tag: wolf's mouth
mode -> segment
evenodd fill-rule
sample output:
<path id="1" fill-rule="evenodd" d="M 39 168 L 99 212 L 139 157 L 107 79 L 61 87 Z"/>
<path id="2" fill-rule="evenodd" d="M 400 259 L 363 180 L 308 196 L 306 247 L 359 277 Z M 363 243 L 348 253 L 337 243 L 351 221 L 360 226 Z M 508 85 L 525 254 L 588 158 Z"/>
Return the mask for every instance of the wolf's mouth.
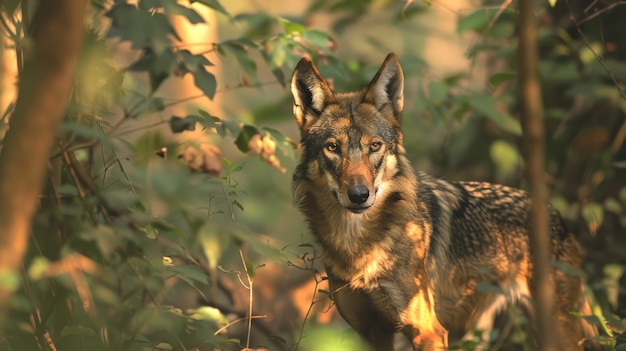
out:
<path id="1" fill-rule="evenodd" d="M 358 214 L 362 213 L 369 209 L 372 206 L 369 206 L 365 207 L 347 207 L 345 208 L 352 212 Z"/>

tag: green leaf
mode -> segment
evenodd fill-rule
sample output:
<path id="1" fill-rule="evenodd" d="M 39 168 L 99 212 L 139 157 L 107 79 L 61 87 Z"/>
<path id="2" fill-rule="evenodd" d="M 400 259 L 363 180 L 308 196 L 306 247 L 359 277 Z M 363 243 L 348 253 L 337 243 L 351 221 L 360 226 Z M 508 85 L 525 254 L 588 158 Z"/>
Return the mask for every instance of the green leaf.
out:
<path id="1" fill-rule="evenodd" d="M 498 109 L 495 98 L 485 95 L 482 96 L 478 95 L 473 96 L 458 96 L 457 99 L 466 103 L 478 112 L 488 118 L 503 130 L 517 136 L 521 135 L 522 131 L 520 122 L 508 114 L 503 112 Z"/>
<path id="2" fill-rule="evenodd" d="M 494 74 L 489 78 L 489 82 L 490 86 L 494 89 L 504 82 L 511 80 L 513 80 L 517 78 L 517 73 L 515 72 L 500 72 Z"/>
<path id="3" fill-rule="evenodd" d="M 49 268 L 50 266 L 50 262 L 47 258 L 42 256 L 39 256 L 34 258 L 30 265 L 28 269 L 28 276 L 32 279 L 40 279 Z"/>
<path id="4" fill-rule="evenodd" d="M 591 202 L 585 206 L 582 210 L 582 215 L 591 231 L 594 232 L 603 223 L 604 217 L 604 211 L 603 206 L 595 202 Z"/>
<path id="5" fill-rule="evenodd" d="M 246 153 L 250 150 L 249 147 L 249 141 L 255 134 L 259 134 L 258 130 L 255 126 L 249 125 L 245 125 L 241 130 L 238 135 L 235 141 L 236 145 L 240 151 Z"/>
<path id="6" fill-rule="evenodd" d="M 149 75 L 151 90 L 153 92 L 157 90 L 164 80 L 171 76 L 174 71 L 178 66 L 176 61 L 176 57 L 171 49 L 166 49 L 159 52 L 156 51 L 151 48 L 146 48 L 140 58 L 129 67 L 129 71 L 141 72 L 142 71 L 147 71 Z"/>
<path id="7" fill-rule="evenodd" d="M 281 25 L 282 25 L 285 32 L 286 33 L 288 34 L 295 33 L 293 32 L 302 34 L 306 32 L 307 32 L 307 30 L 305 26 L 301 24 L 293 22 L 282 17 L 279 17 L 279 21 Z"/>
<path id="8" fill-rule="evenodd" d="M 164 1 L 162 2 L 165 13 L 169 15 L 179 15 L 185 17 L 192 24 L 205 23 L 205 21 L 194 9 L 184 6 L 172 1 Z"/>
<path id="9" fill-rule="evenodd" d="M 4 290 L 8 290 L 12 291 L 17 289 L 21 284 L 21 278 L 18 272 L 8 271 L 4 269 L 0 271 L 0 288 Z"/>
<path id="10" fill-rule="evenodd" d="M 123 41 L 130 40 L 132 49 L 144 49 L 149 48 L 155 52 L 160 53 L 171 46 L 171 36 L 179 40 L 180 39 L 166 15 L 161 13 L 150 10 L 140 9 L 130 4 L 117 2 L 105 15 L 111 19 L 111 25 L 106 35 L 107 38 L 118 37 Z"/>
<path id="11" fill-rule="evenodd" d="M 251 58 L 246 46 L 239 41 L 227 41 L 220 44 L 220 47 L 227 51 L 234 56 L 237 61 L 239 65 L 248 76 L 255 81 L 257 80 L 257 69 L 256 62 Z"/>
<path id="12" fill-rule="evenodd" d="M 486 29 L 488 25 L 498 10 L 493 8 L 486 9 L 482 8 L 460 18 L 457 23 L 457 32 L 462 33 L 466 31 L 470 31 L 481 32 Z"/>
<path id="13" fill-rule="evenodd" d="M 227 317 L 218 309 L 214 307 L 208 306 L 203 306 L 196 309 L 192 309 L 187 312 L 190 313 L 190 318 L 196 320 L 200 320 L 209 321 L 214 323 L 220 327 L 227 325 L 229 321 Z"/>
<path id="14" fill-rule="evenodd" d="M 211 73 L 203 69 L 196 72 L 193 72 L 192 75 L 193 76 L 195 85 L 210 99 L 214 98 L 216 91 L 217 82 L 215 76 Z"/>
<path id="15" fill-rule="evenodd" d="M 196 124 L 198 121 L 198 117 L 194 116 L 188 116 L 184 117 L 172 116 L 169 122 L 170 128 L 173 133 L 181 133 L 185 131 L 194 131 Z"/>
<path id="16" fill-rule="evenodd" d="M 317 30 L 308 30 L 301 34 L 301 37 L 310 42 L 314 45 L 319 48 L 328 49 L 334 41 L 330 35 L 321 31 Z"/>
<path id="17" fill-rule="evenodd" d="M 216 268 L 222 255 L 231 241 L 228 233 L 222 228 L 210 221 L 206 221 L 200 228 L 197 235 L 198 241 L 203 250 L 209 264 L 209 267 Z"/>
<path id="18" fill-rule="evenodd" d="M 194 73 L 205 69 L 205 66 L 214 66 L 204 55 L 200 54 L 193 54 L 187 50 L 181 50 L 177 52 L 178 56 L 183 63 L 184 64 L 183 69 L 183 73 L 191 72 Z"/>
<path id="19" fill-rule="evenodd" d="M 505 180 L 513 175 L 520 170 L 522 162 L 522 158 L 515 146 L 504 140 L 495 140 L 490 147 L 490 156 L 496 167 L 497 180 Z"/>
<path id="20" fill-rule="evenodd" d="M 223 14 L 230 16 L 230 15 L 226 10 L 220 3 L 219 1 L 215 0 L 190 0 L 190 3 L 196 3 L 196 2 L 204 5 Z"/>
<path id="21" fill-rule="evenodd" d="M 611 197 L 604 200 L 604 207 L 606 211 L 611 212 L 618 215 L 621 214 L 622 210 L 622 206 L 621 205 L 616 199 Z"/>
<path id="22" fill-rule="evenodd" d="M 207 285 L 209 284 L 209 280 L 207 274 L 203 270 L 198 267 L 194 265 L 188 264 L 190 265 L 178 265 L 168 266 L 166 269 L 167 272 L 171 272 L 175 274 L 178 278 L 182 279 L 191 285 L 195 282 L 198 282 Z"/>

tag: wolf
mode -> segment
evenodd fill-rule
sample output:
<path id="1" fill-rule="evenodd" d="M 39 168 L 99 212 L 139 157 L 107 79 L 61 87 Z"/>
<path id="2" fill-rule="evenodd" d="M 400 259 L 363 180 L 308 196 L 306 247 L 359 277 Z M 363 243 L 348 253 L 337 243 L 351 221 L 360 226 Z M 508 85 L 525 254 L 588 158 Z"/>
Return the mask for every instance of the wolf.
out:
<path id="1" fill-rule="evenodd" d="M 531 292 L 532 262 L 529 252 L 529 196 L 524 191 L 505 186 L 481 182 L 455 182 L 443 180 L 413 169 L 406 155 L 401 128 L 404 94 L 404 76 L 398 59 L 393 53 L 388 55 L 368 86 L 359 92 L 335 93 L 309 58 L 303 58 L 297 65 L 291 79 L 294 117 L 300 129 L 302 154 L 293 174 L 293 194 L 295 203 L 304 216 L 321 249 L 333 300 L 342 317 L 361 335 L 373 350 L 382 351 L 394 350 L 394 334 L 400 332 L 406 336 L 415 350 L 443 350 L 447 348 L 449 335 L 471 335 L 477 331 L 487 340 L 496 314 L 511 305 L 521 305 L 532 318 Z M 569 312 L 577 311 L 584 315 L 592 314 L 583 295 L 583 278 L 554 269 L 552 276 L 556 290 L 556 316 L 560 351 L 582 350 L 581 341 L 595 333 L 592 326 Z M 555 209 L 547 203 L 550 219 L 552 259 L 571 267 L 580 267 L 581 259 L 578 244 Z"/>

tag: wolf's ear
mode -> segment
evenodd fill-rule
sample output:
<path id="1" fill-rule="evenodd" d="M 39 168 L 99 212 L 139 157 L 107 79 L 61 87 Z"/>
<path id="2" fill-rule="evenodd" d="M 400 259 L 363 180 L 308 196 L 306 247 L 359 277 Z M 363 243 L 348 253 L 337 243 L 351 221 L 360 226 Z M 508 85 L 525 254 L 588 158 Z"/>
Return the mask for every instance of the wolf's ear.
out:
<path id="1" fill-rule="evenodd" d="M 390 53 L 387 57 L 370 83 L 366 90 L 365 101 L 373 102 L 377 109 L 381 109 L 385 104 L 391 104 L 395 115 L 398 119 L 403 109 L 404 99 L 403 86 L 404 88 L 404 78 L 402 69 L 396 54 Z"/>
<path id="2" fill-rule="evenodd" d="M 330 100 L 334 99 L 333 93 L 330 87 L 310 58 L 304 56 L 297 65 L 292 76 L 291 83 L 291 91 L 294 99 L 293 112 L 302 134 L 305 134 L 313 121 L 320 115 L 324 107 Z"/>

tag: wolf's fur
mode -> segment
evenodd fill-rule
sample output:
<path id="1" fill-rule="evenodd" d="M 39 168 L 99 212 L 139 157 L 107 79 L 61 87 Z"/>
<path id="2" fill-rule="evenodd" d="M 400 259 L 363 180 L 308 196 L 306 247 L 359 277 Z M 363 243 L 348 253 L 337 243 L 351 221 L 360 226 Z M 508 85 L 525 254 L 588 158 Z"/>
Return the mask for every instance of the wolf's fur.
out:
<path id="1" fill-rule="evenodd" d="M 294 200 L 306 218 L 323 251 L 323 259 L 331 285 L 332 294 L 341 315 L 376 350 L 393 350 L 393 334 L 400 331 L 409 338 L 415 350 L 442 350 L 448 346 L 448 333 L 490 329 L 496 312 L 516 302 L 530 310 L 531 261 L 528 246 L 528 197 L 525 192 L 504 186 L 477 182 L 449 182 L 413 170 L 405 154 L 400 127 L 400 116 L 403 109 L 403 73 L 397 57 L 390 53 L 370 84 L 362 92 L 335 94 L 310 59 L 303 58 L 297 66 L 291 81 L 295 117 L 301 130 L 302 157 L 293 177 Z M 554 270 L 560 350 L 579 350 L 585 326 L 581 319 L 570 315 L 569 311 L 580 311 L 585 307 L 581 292 L 582 278 Z M 565 227 L 557 211 L 549 205 L 553 258 L 569 266 L 579 267 L 580 259 L 577 243 Z M 479 283 L 489 284 L 500 289 L 480 289 Z"/>

